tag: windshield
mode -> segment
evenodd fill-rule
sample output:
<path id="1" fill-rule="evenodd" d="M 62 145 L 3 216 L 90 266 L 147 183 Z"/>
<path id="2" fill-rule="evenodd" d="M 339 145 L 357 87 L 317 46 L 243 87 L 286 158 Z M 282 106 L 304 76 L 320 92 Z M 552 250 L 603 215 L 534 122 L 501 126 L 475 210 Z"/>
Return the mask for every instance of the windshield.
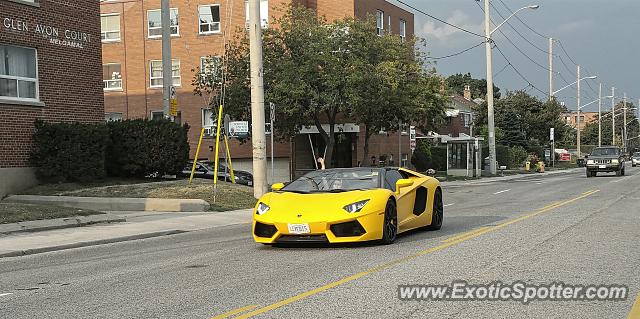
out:
<path id="1" fill-rule="evenodd" d="M 371 169 L 364 168 L 360 169 L 349 169 L 321 170 L 310 172 L 290 183 L 281 190 L 285 191 L 306 193 L 315 192 L 334 192 L 367 189 L 378 188 L 380 184 L 380 171 L 376 169 Z"/>
<path id="2" fill-rule="evenodd" d="M 619 150 L 616 148 L 597 148 L 593 150 L 591 154 L 593 156 L 618 156 L 619 154 Z"/>

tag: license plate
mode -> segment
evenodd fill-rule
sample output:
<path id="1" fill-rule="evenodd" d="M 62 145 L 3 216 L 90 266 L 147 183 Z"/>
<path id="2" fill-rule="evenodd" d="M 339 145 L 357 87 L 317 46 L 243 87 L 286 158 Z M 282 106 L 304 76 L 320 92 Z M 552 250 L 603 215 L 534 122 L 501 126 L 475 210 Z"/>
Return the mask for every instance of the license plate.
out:
<path id="1" fill-rule="evenodd" d="M 606 165 L 599 165 L 600 170 L 601 169 L 605 169 L 606 167 Z"/>
<path id="2" fill-rule="evenodd" d="M 306 234 L 310 233 L 310 229 L 309 224 L 288 224 L 288 229 L 289 233 L 294 234 Z"/>

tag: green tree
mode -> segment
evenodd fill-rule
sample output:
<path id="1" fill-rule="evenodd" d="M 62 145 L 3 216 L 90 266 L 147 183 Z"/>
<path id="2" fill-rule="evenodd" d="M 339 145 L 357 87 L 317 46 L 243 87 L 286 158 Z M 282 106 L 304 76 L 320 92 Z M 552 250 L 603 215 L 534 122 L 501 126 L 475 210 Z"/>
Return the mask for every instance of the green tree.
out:
<path id="1" fill-rule="evenodd" d="M 460 73 L 449 76 L 446 80 L 449 88 L 454 92 L 460 95 L 464 95 L 464 89 L 466 85 L 470 85 L 472 99 L 480 98 L 482 99 L 486 99 L 487 89 L 487 84 L 486 79 L 473 79 L 470 73 L 462 74 Z M 501 97 L 500 88 L 494 85 L 494 98 L 498 99 Z"/>

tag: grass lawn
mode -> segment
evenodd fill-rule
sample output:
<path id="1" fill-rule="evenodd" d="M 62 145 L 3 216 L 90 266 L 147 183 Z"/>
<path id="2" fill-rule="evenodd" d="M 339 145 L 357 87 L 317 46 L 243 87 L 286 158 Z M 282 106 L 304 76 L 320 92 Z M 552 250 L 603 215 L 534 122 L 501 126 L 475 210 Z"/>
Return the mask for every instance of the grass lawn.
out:
<path id="1" fill-rule="evenodd" d="M 13 223 L 18 222 L 69 217 L 78 216 L 86 216 L 90 215 L 103 214 L 102 212 L 93 211 L 89 210 L 72 208 L 52 206 L 45 206 L 28 204 L 14 203 L 8 203 L 0 202 L 0 224 Z"/>
<path id="2" fill-rule="evenodd" d="M 218 183 L 216 200 L 214 203 L 214 189 L 212 180 L 200 179 L 194 179 L 192 185 L 188 185 L 188 180 L 168 180 L 164 181 L 152 180 L 144 180 L 110 179 L 100 183 L 94 183 L 87 185 L 68 183 L 41 185 L 23 192 L 23 194 L 91 197 L 118 197 L 141 198 L 163 198 L 186 199 L 202 199 L 210 203 L 212 211 L 222 211 L 250 208 L 256 204 L 253 194 L 253 189 L 246 186 L 222 182 Z"/>

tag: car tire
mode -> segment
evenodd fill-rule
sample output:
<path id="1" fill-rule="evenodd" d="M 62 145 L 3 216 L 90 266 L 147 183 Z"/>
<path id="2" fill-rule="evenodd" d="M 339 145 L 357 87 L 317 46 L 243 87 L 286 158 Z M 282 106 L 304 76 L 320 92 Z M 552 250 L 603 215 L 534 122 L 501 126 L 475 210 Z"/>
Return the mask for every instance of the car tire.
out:
<path id="1" fill-rule="evenodd" d="M 588 178 L 593 177 L 593 172 L 592 172 L 588 170 L 586 170 L 586 177 Z"/>
<path id="2" fill-rule="evenodd" d="M 426 230 L 437 230 L 441 229 L 443 221 L 443 212 L 444 214 L 442 194 L 441 189 L 437 189 L 435 195 L 434 193 L 434 198 L 432 214 L 432 220 L 431 225 L 427 226 Z"/>
<path id="3" fill-rule="evenodd" d="M 383 223 L 382 228 L 382 238 L 380 242 L 385 245 L 392 244 L 397 237 L 398 232 L 397 211 L 396 205 L 393 200 L 389 199 L 386 205 Z"/>
<path id="4" fill-rule="evenodd" d="M 620 169 L 619 168 L 616 172 L 616 176 L 618 176 L 618 177 L 622 175 L 622 170 Z"/>
<path id="5" fill-rule="evenodd" d="M 624 166 L 621 170 L 621 175 L 624 176 L 625 176 L 626 171 L 625 173 L 625 168 Z"/>

